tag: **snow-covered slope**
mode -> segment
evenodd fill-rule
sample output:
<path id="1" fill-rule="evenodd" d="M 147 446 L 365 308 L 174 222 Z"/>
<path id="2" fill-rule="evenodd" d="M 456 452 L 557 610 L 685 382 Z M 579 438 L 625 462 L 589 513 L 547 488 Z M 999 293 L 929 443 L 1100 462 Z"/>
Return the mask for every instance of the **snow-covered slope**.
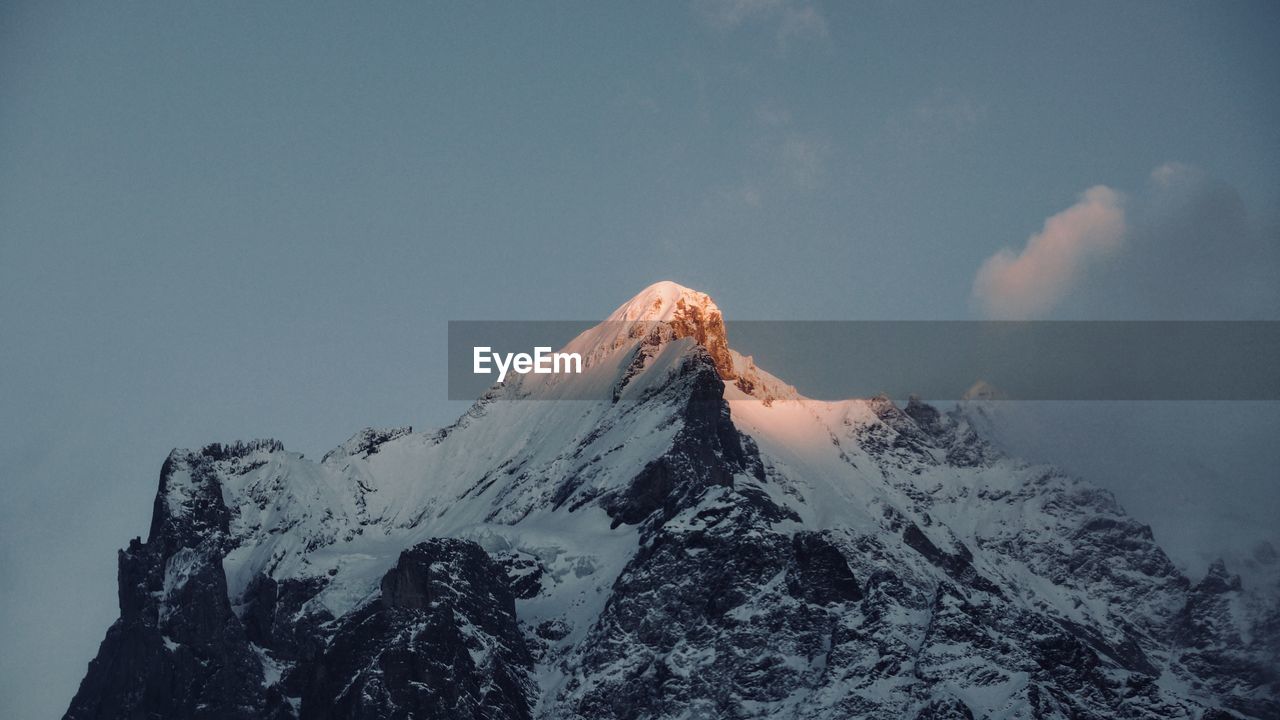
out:
<path id="1" fill-rule="evenodd" d="M 1140 717 L 1276 717 L 1277 604 L 1247 602 L 1225 567 L 1194 586 L 1105 491 L 1046 467 L 1004 457 L 981 438 L 965 417 L 912 401 L 904 409 L 885 399 L 812 401 L 730 349 L 723 316 L 708 296 L 671 283 L 657 283 L 566 346 L 586 359 L 581 376 L 525 375 L 489 391 L 456 424 L 436 432 L 365 429 L 315 463 L 269 440 L 173 452 L 163 466 L 150 535 L 121 552 L 121 618 L 110 630 L 66 717 L 543 717 L 547 718 Z"/>

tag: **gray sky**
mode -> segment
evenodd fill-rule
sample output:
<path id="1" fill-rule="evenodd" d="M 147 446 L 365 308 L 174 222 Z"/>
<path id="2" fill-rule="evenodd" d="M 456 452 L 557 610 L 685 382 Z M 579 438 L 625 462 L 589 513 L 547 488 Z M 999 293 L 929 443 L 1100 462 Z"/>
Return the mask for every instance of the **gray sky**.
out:
<path id="1" fill-rule="evenodd" d="M 1280 7 L 1274 3 L 842 4 L 743 0 L 684 4 L 345 4 L 7 2 L 0 6 L 0 523 L 0 715 L 33 719 L 60 715 L 115 610 L 115 550 L 145 530 L 160 464 L 170 447 L 267 435 L 316 455 L 368 424 L 445 424 L 459 409 L 445 401 L 444 342 L 447 319 L 596 318 L 655 280 L 672 279 L 711 293 L 731 319 L 1208 318 L 1279 318 L 1280 96 L 1276 91 Z"/>

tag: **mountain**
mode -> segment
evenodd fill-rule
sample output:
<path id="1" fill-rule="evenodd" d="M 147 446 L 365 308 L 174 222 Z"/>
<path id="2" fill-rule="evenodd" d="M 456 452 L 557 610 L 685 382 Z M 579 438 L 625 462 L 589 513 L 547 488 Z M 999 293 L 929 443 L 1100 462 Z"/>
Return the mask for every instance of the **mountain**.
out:
<path id="1" fill-rule="evenodd" d="M 885 397 L 829 402 L 808 399 L 730 348 L 722 314 L 708 296 L 671 283 L 659 282 L 568 345 L 585 359 L 582 376 L 524 375 L 488 391 L 454 425 L 435 432 L 367 428 L 315 463 L 269 439 L 173 451 L 163 464 L 148 539 L 132 541 L 119 555 L 120 618 L 111 626 L 65 717 L 92 718 L 1271 718 L 1280 717 L 1280 592 L 1250 590 L 1220 564 L 1197 583 L 1179 573 L 1145 527 L 1125 514 L 1110 494 L 1082 480 L 1006 456 L 985 440 L 962 410 L 944 413 L 915 399 L 901 407 Z"/>

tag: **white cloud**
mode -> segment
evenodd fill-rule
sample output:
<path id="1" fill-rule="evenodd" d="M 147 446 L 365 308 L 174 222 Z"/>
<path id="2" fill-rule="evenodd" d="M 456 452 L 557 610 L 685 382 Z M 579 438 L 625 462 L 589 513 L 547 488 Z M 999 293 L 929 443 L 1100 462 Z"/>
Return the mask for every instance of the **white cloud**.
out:
<path id="1" fill-rule="evenodd" d="M 988 318 L 1018 320 L 1042 317 L 1055 308 L 1078 284 L 1090 265 L 1115 252 L 1122 244 L 1125 232 L 1125 213 L 1120 194 L 1106 186 L 1096 186 L 1087 190 L 1075 205 L 1047 219 L 1042 230 L 1031 236 L 1020 254 L 1006 248 L 989 257 L 980 268 L 974 280 L 973 297 Z"/>
<path id="2" fill-rule="evenodd" d="M 1166 162 L 1152 170 L 1146 183 L 1122 202 L 1119 193 L 1101 186 L 1089 190 L 1076 205 L 1048 219 L 1040 232 L 1032 236 L 1021 251 L 1006 249 L 986 259 L 974 278 L 972 289 L 973 306 L 987 318 L 1028 319 L 1047 316 L 1099 319 L 1207 320 L 1224 319 L 1274 319 L 1280 316 L 1280 288 L 1274 280 L 1280 273 L 1280 212 L 1270 210 L 1253 217 L 1236 188 L 1211 176 L 1201 168 L 1180 162 Z"/>
<path id="3" fill-rule="evenodd" d="M 829 32 L 825 17 L 813 3 L 788 0 L 695 0 L 694 5 L 696 10 L 709 27 L 720 32 L 727 32 L 749 24 L 768 23 L 776 26 L 776 42 L 780 51 L 785 52 L 793 46 L 827 38 Z"/>

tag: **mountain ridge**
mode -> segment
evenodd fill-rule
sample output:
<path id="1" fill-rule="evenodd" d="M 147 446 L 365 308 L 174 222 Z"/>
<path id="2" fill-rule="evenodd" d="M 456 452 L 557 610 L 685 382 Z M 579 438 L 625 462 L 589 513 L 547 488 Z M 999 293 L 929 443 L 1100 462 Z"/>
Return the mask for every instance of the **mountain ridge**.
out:
<path id="1" fill-rule="evenodd" d="M 723 317 L 708 295 L 658 282 L 566 346 L 587 350 L 580 382 L 611 402 L 520 402 L 518 397 L 563 397 L 564 382 L 523 375 L 487 392 L 455 424 L 434 433 L 366 429 L 313 463 L 269 440 L 171 452 L 163 467 L 148 540 L 135 539 L 120 555 L 120 619 L 112 627 L 65 717 L 350 718 L 435 717 L 1145 717 L 1276 716 L 1276 612 L 1227 578 L 1191 584 L 1107 492 L 1057 471 L 1008 458 L 984 440 L 961 409 L 944 413 L 915 399 L 901 408 L 888 399 L 811 401 L 729 348 Z"/>

